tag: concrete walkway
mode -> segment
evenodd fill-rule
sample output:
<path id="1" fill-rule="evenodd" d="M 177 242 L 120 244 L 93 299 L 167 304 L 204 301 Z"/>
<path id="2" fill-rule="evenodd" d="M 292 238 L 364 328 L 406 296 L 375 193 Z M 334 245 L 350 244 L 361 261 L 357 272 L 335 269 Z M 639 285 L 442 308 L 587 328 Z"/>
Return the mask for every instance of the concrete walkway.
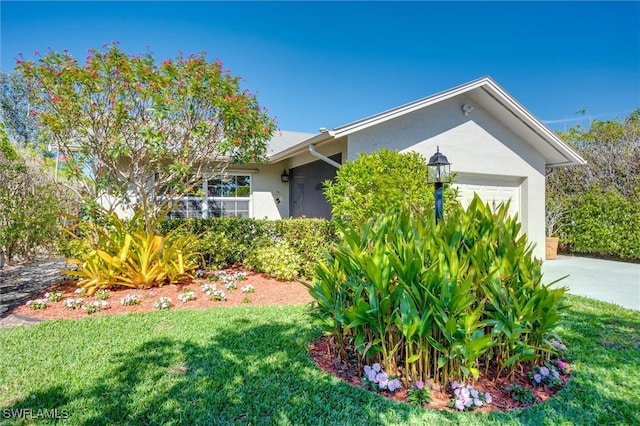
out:
<path id="1" fill-rule="evenodd" d="M 542 266 L 543 278 L 543 283 L 549 283 L 566 275 L 570 275 L 556 285 L 569 287 L 569 293 L 612 303 L 630 309 L 640 310 L 640 264 L 570 256 L 557 256 L 559 258 L 545 261 Z"/>

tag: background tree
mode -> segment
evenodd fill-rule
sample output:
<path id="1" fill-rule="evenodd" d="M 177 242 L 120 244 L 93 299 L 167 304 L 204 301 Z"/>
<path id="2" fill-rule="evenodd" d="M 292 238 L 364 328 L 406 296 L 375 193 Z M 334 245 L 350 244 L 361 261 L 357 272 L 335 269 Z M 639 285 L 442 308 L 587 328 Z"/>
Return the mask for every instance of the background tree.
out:
<path id="1" fill-rule="evenodd" d="M 4 123 L 0 122 L 0 181 L 4 184 L 0 185 L 0 267 L 5 261 L 9 262 L 14 258 L 31 258 L 38 249 L 53 242 L 59 234 L 57 211 L 68 209 L 64 192 L 60 186 L 55 184 L 49 170 L 44 167 L 40 157 L 24 149 L 17 148 L 11 143 L 4 129 Z"/>
<path id="2" fill-rule="evenodd" d="M 558 134 L 587 160 L 587 166 L 558 169 L 547 178 L 547 188 L 546 202 L 549 220 L 551 213 L 556 215 L 562 247 L 571 251 L 640 260 L 640 240 L 637 233 L 640 228 L 640 108 L 621 120 L 594 121 L 588 129 L 579 126 Z"/>
<path id="3" fill-rule="evenodd" d="M 383 149 L 375 153 L 361 154 L 353 161 L 345 164 L 337 171 L 335 182 L 327 181 L 325 185 L 325 194 L 332 207 L 333 217 L 340 221 L 363 225 L 370 219 L 374 219 L 392 209 L 407 209 L 412 213 L 434 216 L 434 187 L 425 183 L 428 175 L 427 159 L 415 152 L 404 153 Z M 448 187 L 445 191 L 445 208 L 455 200 L 455 192 Z"/>
<path id="4" fill-rule="evenodd" d="M 30 112 L 29 98 L 27 88 L 23 78 L 19 73 L 0 73 L 0 116 L 4 124 L 6 133 L 18 144 L 23 147 L 29 147 L 36 148 L 37 138 L 36 123 L 36 119 Z M 46 147 L 40 146 L 41 152 Z"/>
<path id="5" fill-rule="evenodd" d="M 44 135 L 65 157 L 65 165 L 70 177 L 75 180 L 74 191 L 86 201 L 106 204 L 113 210 L 120 204 L 142 210 L 147 230 L 151 232 L 157 213 L 176 197 L 182 195 L 205 176 L 222 173 L 230 163 L 258 162 L 264 158 L 267 142 L 275 128 L 275 122 L 258 104 L 255 96 L 240 87 L 240 78 L 223 69 L 220 61 L 208 62 L 203 54 L 167 59 L 158 64 L 152 54 L 128 55 L 114 44 L 99 50 L 90 48 L 83 66 L 67 52 L 49 52 L 37 61 L 18 60 L 17 70 L 23 75 L 30 95 L 31 115 L 36 115 Z"/>

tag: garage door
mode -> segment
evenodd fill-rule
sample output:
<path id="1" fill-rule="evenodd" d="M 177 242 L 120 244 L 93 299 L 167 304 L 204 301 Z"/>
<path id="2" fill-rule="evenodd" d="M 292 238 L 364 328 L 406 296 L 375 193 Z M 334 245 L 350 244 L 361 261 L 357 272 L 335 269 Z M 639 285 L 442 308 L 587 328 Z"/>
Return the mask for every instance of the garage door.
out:
<path id="1" fill-rule="evenodd" d="M 473 198 L 475 192 L 480 198 L 491 206 L 496 206 L 503 202 L 510 200 L 509 215 L 518 214 L 519 218 L 523 218 L 520 213 L 521 205 L 520 188 L 521 178 L 477 176 L 471 175 L 458 175 L 454 184 L 459 188 L 459 199 L 464 207 L 467 207 Z"/>

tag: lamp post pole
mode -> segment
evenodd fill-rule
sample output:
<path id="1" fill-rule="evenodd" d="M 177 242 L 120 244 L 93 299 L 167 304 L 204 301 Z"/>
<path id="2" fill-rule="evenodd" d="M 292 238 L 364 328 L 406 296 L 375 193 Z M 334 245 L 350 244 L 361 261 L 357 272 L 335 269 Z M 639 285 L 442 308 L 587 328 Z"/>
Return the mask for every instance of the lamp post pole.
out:
<path id="1" fill-rule="evenodd" d="M 443 215 L 443 182 L 435 182 L 435 191 L 434 195 L 435 201 L 435 220 L 436 224 L 442 219 Z"/>
<path id="2" fill-rule="evenodd" d="M 445 156 L 439 150 L 439 145 L 437 151 L 430 159 L 427 165 L 428 169 L 428 174 L 427 183 L 433 183 L 435 188 L 434 199 L 435 203 L 435 223 L 437 224 L 443 217 L 443 193 L 444 183 L 450 183 L 450 164 Z"/>

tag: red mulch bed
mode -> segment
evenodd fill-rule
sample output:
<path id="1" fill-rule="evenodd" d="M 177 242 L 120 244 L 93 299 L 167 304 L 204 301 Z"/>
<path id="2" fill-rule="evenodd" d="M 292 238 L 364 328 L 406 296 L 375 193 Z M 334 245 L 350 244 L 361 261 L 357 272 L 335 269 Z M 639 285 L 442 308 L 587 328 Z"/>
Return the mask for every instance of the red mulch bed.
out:
<path id="1" fill-rule="evenodd" d="M 533 391 L 535 399 L 534 404 L 544 402 L 558 392 L 561 388 L 550 389 L 546 387 L 532 387 L 526 370 L 515 372 L 511 379 L 502 378 L 494 379 L 490 371 L 488 376 L 483 375 L 473 384 L 476 389 L 482 392 L 489 392 L 492 397 L 492 403 L 474 410 L 479 412 L 490 411 L 505 411 L 525 408 L 529 406 L 513 400 L 505 389 L 508 385 L 516 383 Z M 361 382 L 362 373 L 356 361 L 345 363 L 332 350 L 327 337 L 322 337 L 309 346 L 310 353 L 316 364 L 325 371 L 355 387 L 362 387 Z M 449 394 L 441 390 L 431 390 L 432 401 L 424 406 L 434 409 L 455 411 L 447 406 L 451 399 Z M 393 393 L 383 391 L 378 394 L 400 402 L 407 402 L 408 391 L 403 388 Z M 560 375 L 564 383 L 569 379 L 570 375 Z"/>

